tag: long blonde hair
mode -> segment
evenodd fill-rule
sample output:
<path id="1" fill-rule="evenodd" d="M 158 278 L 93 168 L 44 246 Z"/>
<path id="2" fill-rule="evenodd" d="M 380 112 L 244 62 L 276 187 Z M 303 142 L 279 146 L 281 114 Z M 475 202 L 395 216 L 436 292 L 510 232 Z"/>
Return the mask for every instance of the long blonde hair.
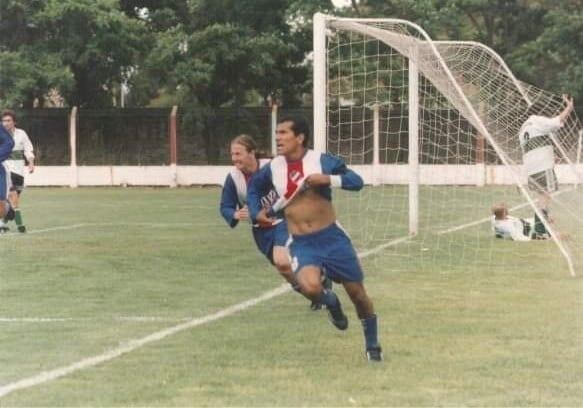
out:
<path id="1" fill-rule="evenodd" d="M 254 138 L 247 134 L 241 134 L 232 139 L 231 145 L 236 144 L 240 145 L 244 147 L 248 153 L 254 152 L 254 154 L 257 159 L 266 158 L 272 158 L 272 156 L 266 153 L 261 151 L 257 149 L 257 144 Z"/>

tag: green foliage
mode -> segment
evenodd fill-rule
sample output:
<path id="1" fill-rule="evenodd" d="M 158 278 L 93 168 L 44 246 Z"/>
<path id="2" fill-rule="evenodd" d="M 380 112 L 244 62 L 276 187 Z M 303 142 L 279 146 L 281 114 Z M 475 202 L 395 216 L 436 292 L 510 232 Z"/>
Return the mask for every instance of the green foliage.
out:
<path id="1" fill-rule="evenodd" d="M 541 0 L 362 0 L 349 9 L 348 15 L 367 17 L 387 17 L 407 19 L 417 23 L 435 39 L 466 40 L 479 41 L 491 47 L 505 59 L 518 78 L 545 89 L 560 93 L 568 92 L 574 95 L 576 100 L 583 100 L 583 12 L 579 1 L 573 0 L 549 1 Z"/>
<path id="2" fill-rule="evenodd" d="M 131 19 L 122 12 L 117 0 L 52 0 L 44 1 L 26 0 L 20 2 L 8 1 L 2 15 L 0 30 L 3 35 L 0 61 L 7 61 L 17 57 L 18 61 L 2 64 L 1 80 L 4 100 L 14 106 L 32 107 L 35 101 L 42 106 L 48 98 L 48 93 L 54 88 L 69 104 L 81 106 L 108 106 L 112 104 L 113 90 L 123 82 L 147 50 L 148 34 L 139 20 Z"/>
<path id="3" fill-rule="evenodd" d="M 542 22 L 544 29 L 540 36 L 524 44 L 509 56 L 510 60 L 526 81 L 544 84 L 545 88 L 558 93 L 572 93 L 577 101 L 583 99 L 583 12 L 579 6 L 575 7 L 563 1 L 564 7 L 549 10 Z"/>
<path id="4" fill-rule="evenodd" d="M 316 11 L 362 17 L 390 17 L 408 19 L 420 25 L 435 39 L 459 39 L 480 41 L 493 48 L 506 60 L 519 78 L 555 92 L 571 92 L 577 100 L 583 98 L 583 54 L 582 26 L 583 14 L 578 0 L 355 0 L 349 8 L 337 11 L 329 0 L 0 0 L 0 97 L 4 106 L 27 107 L 48 105 L 51 91 L 63 96 L 66 104 L 87 107 L 106 107 L 118 100 L 122 83 L 127 83 L 130 90 L 128 104 L 132 106 L 148 105 L 155 100 L 208 109 L 245 104 L 261 105 L 276 100 L 287 107 L 300 106 L 311 92 L 310 61 L 308 57 L 312 47 L 312 16 Z"/>
<path id="5" fill-rule="evenodd" d="M 65 94 L 69 103 L 80 106 L 109 106 L 112 97 L 111 90 L 126 79 L 130 71 L 137 63 L 146 50 L 148 39 L 142 23 L 138 20 L 128 18 L 119 8 L 118 2 L 114 0 L 49 0 L 43 10 L 37 16 L 39 27 L 44 31 L 52 33 L 45 41 L 49 50 L 60 55 L 63 64 L 69 66 L 75 77 L 76 85 L 72 92 Z"/>

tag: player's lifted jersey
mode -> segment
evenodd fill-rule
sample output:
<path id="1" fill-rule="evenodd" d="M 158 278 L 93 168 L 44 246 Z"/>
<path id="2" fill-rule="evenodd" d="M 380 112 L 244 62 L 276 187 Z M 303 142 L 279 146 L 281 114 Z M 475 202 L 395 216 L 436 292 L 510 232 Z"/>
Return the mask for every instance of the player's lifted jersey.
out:
<path id="1" fill-rule="evenodd" d="M 492 216 L 491 221 L 491 225 L 496 237 L 499 238 L 518 241 L 530 241 L 530 232 L 532 223 L 531 220 L 525 220 L 510 216 L 503 220 L 499 220 Z"/>
<path id="2" fill-rule="evenodd" d="M 360 190 L 363 185 L 363 180 L 359 175 L 347 168 L 345 164 L 340 158 L 327 154 L 318 153 L 312 150 L 307 150 L 303 158 L 299 160 L 289 162 L 282 156 L 275 157 L 268 165 L 263 167 L 253 177 L 249 188 L 248 201 L 251 218 L 255 220 L 259 212 L 263 207 L 261 203 L 261 197 L 271 190 L 275 190 L 279 199 L 272 205 L 268 215 L 272 216 L 282 210 L 304 187 L 304 181 L 310 174 L 325 174 L 331 176 L 331 186 L 321 187 L 317 190 L 326 200 L 331 200 L 331 187 L 338 187 L 348 190 Z"/>
<path id="3" fill-rule="evenodd" d="M 520 144 L 523 154 L 523 161 L 527 175 L 531 175 L 545 171 L 553 168 L 555 163 L 553 144 L 551 138 L 551 133 L 556 131 L 561 128 L 561 121 L 559 116 L 551 118 L 541 116 L 531 115 L 522 126 L 519 133 L 519 138 Z"/>
<path id="4" fill-rule="evenodd" d="M 33 146 L 27 134 L 24 130 L 16 128 L 12 136 L 14 141 L 14 147 L 10 156 L 6 163 L 10 172 L 15 174 L 24 175 L 25 159 L 29 161 L 34 159 Z"/>
<path id="5" fill-rule="evenodd" d="M 234 167 L 226 177 L 222 192 L 220 208 L 221 214 L 230 226 L 234 227 L 238 224 L 238 220 L 234 218 L 235 212 L 247 204 L 247 191 L 249 182 L 252 175 L 247 175 Z M 269 209 L 274 204 L 278 197 L 276 192 L 272 189 L 264 194 L 261 198 L 261 202 L 262 208 Z M 268 164 L 271 160 L 267 159 L 262 159 L 258 162 L 260 168 Z M 279 219 L 272 224 L 266 225 L 254 225 L 254 227 L 270 227 L 282 221 Z"/>

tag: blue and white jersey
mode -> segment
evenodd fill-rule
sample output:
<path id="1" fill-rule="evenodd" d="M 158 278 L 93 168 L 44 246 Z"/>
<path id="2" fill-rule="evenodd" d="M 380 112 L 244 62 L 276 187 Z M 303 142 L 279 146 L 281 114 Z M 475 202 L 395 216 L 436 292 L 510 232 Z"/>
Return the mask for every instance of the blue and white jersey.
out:
<path id="1" fill-rule="evenodd" d="M 12 150 L 14 146 L 14 141 L 12 137 L 8 131 L 0 124 L 0 200 L 6 200 L 10 186 L 10 174 L 8 170 L 5 162 L 11 154 Z"/>
<path id="2" fill-rule="evenodd" d="M 325 153 L 318 153 L 312 150 L 307 150 L 302 159 L 288 162 L 283 156 L 276 157 L 267 165 L 262 167 L 258 172 L 254 174 L 249 185 L 248 194 L 248 205 L 251 219 L 254 221 L 263 207 L 261 199 L 269 192 L 275 190 L 277 199 L 270 208 L 268 215 L 272 216 L 285 208 L 290 201 L 294 198 L 296 194 L 304 189 L 304 181 L 311 174 L 323 174 L 330 175 L 331 181 L 330 186 L 322 187 L 317 189 L 321 196 L 330 201 L 332 200 L 331 187 L 337 187 L 347 190 L 359 191 L 363 186 L 363 180 L 358 174 L 348 168 L 341 158 Z"/>
<path id="3" fill-rule="evenodd" d="M 14 141 L 12 137 L 8 131 L 0 124 L 0 164 L 7 160 L 10 156 L 12 152 L 14 145 Z"/>
<path id="4" fill-rule="evenodd" d="M 233 168 L 227 176 L 223 186 L 220 205 L 220 210 L 221 214 L 228 224 L 233 228 L 238 224 L 239 220 L 235 219 L 234 215 L 237 210 L 243 207 L 247 204 L 247 191 L 249 182 L 253 175 L 248 175 L 237 169 Z M 277 201 L 277 195 L 274 189 L 266 192 L 260 199 L 262 207 L 268 209 Z M 259 162 L 259 167 L 262 168 L 271 161 L 268 159 L 261 159 Z M 254 227 L 268 228 L 282 221 L 280 219 L 272 224 L 266 225 L 254 225 Z"/>

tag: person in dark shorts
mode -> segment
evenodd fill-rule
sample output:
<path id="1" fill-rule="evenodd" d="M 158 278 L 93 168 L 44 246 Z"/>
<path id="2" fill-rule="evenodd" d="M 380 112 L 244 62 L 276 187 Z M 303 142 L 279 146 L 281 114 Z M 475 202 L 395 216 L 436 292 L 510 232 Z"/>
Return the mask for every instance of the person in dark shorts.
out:
<path id="1" fill-rule="evenodd" d="M 10 156 L 5 163 L 11 175 L 11 179 L 10 200 L 14 206 L 15 216 L 14 220 L 16 224 L 18 231 L 22 233 L 26 232 L 26 228 L 24 224 L 22 214 L 20 208 L 20 198 L 25 185 L 24 180 L 25 168 L 31 174 L 34 170 L 34 159 L 33 146 L 26 132 L 21 129 L 16 127 L 16 116 L 14 112 L 7 110 L 2 113 L 2 124 L 12 137 L 14 142 L 14 146 Z M 0 219 L 0 232 L 8 232 L 7 219 Z"/>

